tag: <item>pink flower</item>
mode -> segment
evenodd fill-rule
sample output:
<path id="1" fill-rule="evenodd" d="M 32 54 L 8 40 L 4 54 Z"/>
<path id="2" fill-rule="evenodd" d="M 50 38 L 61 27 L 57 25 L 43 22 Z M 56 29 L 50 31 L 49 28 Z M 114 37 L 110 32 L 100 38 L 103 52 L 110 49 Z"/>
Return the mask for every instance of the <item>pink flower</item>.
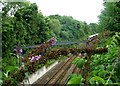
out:
<path id="1" fill-rule="evenodd" d="M 33 55 L 30 61 L 31 62 L 32 62 L 36 59 L 35 58 Z"/>
<path id="2" fill-rule="evenodd" d="M 37 62 L 41 57 L 41 55 L 37 56 L 31 56 L 33 57 L 28 59 L 30 59 L 30 62 L 32 62 L 36 60 Z"/>
<path id="3" fill-rule="evenodd" d="M 38 60 L 42 57 L 41 56 L 42 55 L 37 56 L 36 60 Z"/>

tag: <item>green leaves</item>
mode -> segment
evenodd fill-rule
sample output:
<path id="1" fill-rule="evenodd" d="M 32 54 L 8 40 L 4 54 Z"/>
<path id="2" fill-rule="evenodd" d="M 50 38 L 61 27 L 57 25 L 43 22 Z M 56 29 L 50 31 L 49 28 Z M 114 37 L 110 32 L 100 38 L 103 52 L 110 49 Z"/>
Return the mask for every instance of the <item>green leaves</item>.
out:
<path id="1" fill-rule="evenodd" d="M 119 69 L 120 70 L 119 58 L 118 59 L 119 55 L 118 57 L 119 49 L 118 51 L 119 47 L 118 39 L 116 39 L 120 37 L 117 32 L 116 34 L 109 39 L 107 45 L 108 49 L 108 53 L 100 55 L 95 54 L 95 55 L 92 56 L 93 59 L 90 64 L 91 69 L 91 73 L 90 74 L 92 78 L 89 79 L 89 82 L 92 84 L 107 84 L 105 85 L 109 84 L 112 84 L 120 82 L 120 73 Z"/>
<path id="2" fill-rule="evenodd" d="M 115 67 L 116 74 L 119 79 L 120 77 L 120 62 L 118 62 Z"/>
<path id="3" fill-rule="evenodd" d="M 98 76 L 94 76 L 96 77 L 92 77 L 89 81 L 90 84 L 105 84 L 105 80 L 102 78 Z"/>
<path id="4" fill-rule="evenodd" d="M 78 68 L 82 69 L 84 65 L 84 64 L 88 61 L 82 58 L 75 58 L 72 63 L 76 65 Z"/>
<path id="5" fill-rule="evenodd" d="M 45 63 L 46 67 L 47 67 L 56 61 L 53 59 L 51 60 L 47 60 L 46 65 Z"/>
<path id="6" fill-rule="evenodd" d="M 107 30 L 116 31 L 120 31 L 119 24 L 118 24 L 120 17 L 119 13 L 120 15 L 120 9 L 118 9 L 119 7 L 117 4 L 119 3 L 115 3 L 105 2 L 104 4 L 105 8 L 102 12 L 100 16 L 99 15 L 100 23 L 99 21 L 99 26 L 102 30 L 104 27 L 106 31 L 107 28 Z"/>
<path id="7" fill-rule="evenodd" d="M 83 79 L 81 75 L 73 74 L 71 76 L 70 74 L 70 79 L 67 84 L 68 86 L 71 85 L 78 85 L 82 83 Z"/>
<path id="8" fill-rule="evenodd" d="M 19 68 L 16 66 L 7 66 L 6 69 L 8 71 L 13 72 L 17 70 Z"/>
<path id="9" fill-rule="evenodd" d="M 104 70 L 103 70 L 99 72 L 98 75 L 103 78 L 105 78 L 105 77 L 108 72 Z"/>
<path id="10" fill-rule="evenodd" d="M 80 84 L 81 82 L 81 78 L 79 77 L 75 77 L 71 79 L 70 80 L 67 84 Z"/>

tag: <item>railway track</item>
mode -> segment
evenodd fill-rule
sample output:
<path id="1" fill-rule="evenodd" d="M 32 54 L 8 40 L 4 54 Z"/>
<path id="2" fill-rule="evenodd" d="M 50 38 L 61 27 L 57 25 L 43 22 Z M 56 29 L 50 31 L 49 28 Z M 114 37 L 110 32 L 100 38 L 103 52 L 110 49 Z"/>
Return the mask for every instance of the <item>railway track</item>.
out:
<path id="1" fill-rule="evenodd" d="M 74 65 L 72 63 L 73 60 L 76 56 L 71 55 L 71 56 L 66 59 L 65 59 L 54 67 L 39 79 L 34 83 L 33 82 L 32 86 L 41 85 L 43 86 L 54 85 L 52 86 L 56 85 L 58 85 L 56 86 L 63 84 L 61 85 L 65 85 L 67 83 L 68 79 L 68 75 L 74 73 L 79 73 L 79 69 Z"/>
<path id="2" fill-rule="evenodd" d="M 53 76 L 46 84 L 56 84 L 57 82 L 58 81 L 62 78 L 64 77 L 65 73 L 69 68 L 69 65 L 70 67 L 72 60 L 75 58 L 71 58 L 59 69 Z M 46 85 L 45 84 L 45 86 L 46 86 Z"/>

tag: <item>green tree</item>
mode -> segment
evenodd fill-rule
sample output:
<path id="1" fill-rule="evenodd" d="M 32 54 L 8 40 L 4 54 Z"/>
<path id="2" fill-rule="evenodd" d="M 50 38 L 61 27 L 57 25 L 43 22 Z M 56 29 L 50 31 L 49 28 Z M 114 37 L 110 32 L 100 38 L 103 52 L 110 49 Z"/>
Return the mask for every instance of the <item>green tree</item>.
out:
<path id="1" fill-rule="evenodd" d="M 14 15 L 18 8 L 19 10 L 20 7 L 24 7 L 25 5 L 25 3 L 17 2 L 12 3 L 14 2 L 2 2 L 2 7 L 3 5 L 2 10 L 2 57 L 11 57 L 11 54 L 9 53 L 13 52 L 14 46 L 16 43 L 16 34 L 15 30 L 14 25 L 15 20 Z"/>
<path id="2" fill-rule="evenodd" d="M 61 25 L 58 19 L 50 19 L 49 25 L 50 23 L 50 28 L 57 37 L 61 36 L 60 35 L 61 27 Z"/>
<path id="3" fill-rule="evenodd" d="M 89 26 L 89 30 L 91 31 L 88 31 L 92 34 L 96 34 L 95 33 L 99 32 L 98 25 L 99 24 L 94 23 L 90 23 Z"/>
<path id="4" fill-rule="evenodd" d="M 61 25 L 61 28 L 60 36 L 61 38 L 65 37 L 61 35 L 61 34 L 66 33 L 69 35 L 67 36 L 69 39 L 69 41 L 74 41 L 79 39 L 80 37 L 81 32 L 80 29 L 81 25 L 80 27 L 80 22 L 78 20 L 72 19 L 74 18 L 70 16 L 66 16 L 54 15 L 50 15 L 52 16 L 48 16 L 52 19 L 58 19 Z M 64 38 L 64 40 L 65 40 L 65 39 Z M 67 40 L 67 39 L 66 38 L 66 40 Z"/>
<path id="5" fill-rule="evenodd" d="M 103 30 L 105 29 L 113 31 L 120 31 L 120 27 L 119 29 L 120 25 L 120 8 L 119 10 L 120 6 L 120 2 L 119 4 L 120 0 L 119 2 L 104 2 L 104 7 L 105 7 L 100 16 L 99 17 L 99 28 Z"/>

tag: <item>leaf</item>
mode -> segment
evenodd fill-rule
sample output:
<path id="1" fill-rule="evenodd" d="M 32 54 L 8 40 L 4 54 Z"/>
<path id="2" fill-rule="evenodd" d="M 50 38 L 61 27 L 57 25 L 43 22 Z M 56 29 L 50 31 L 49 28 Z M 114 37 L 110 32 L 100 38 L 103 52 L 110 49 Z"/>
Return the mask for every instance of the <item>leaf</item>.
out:
<path id="1" fill-rule="evenodd" d="M 4 69 L 11 71 L 9 72 L 12 72 L 18 69 L 18 67 L 16 66 L 8 66 Z"/>
<path id="2" fill-rule="evenodd" d="M 120 77 L 120 62 L 118 62 L 115 67 L 115 69 L 117 77 Z"/>
<path id="3" fill-rule="evenodd" d="M 98 74 L 99 70 L 93 70 L 91 73 L 92 76 L 96 76 Z"/>
<path id="4" fill-rule="evenodd" d="M 79 68 L 83 68 L 84 65 L 87 60 L 86 60 L 82 58 L 78 58 L 74 59 L 72 63 L 75 64 L 77 64 L 75 65 Z"/>
<path id="5" fill-rule="evenodd" d="M 29 75 L 28 73 L 25 73 L 25 78 L 28 79 Z"/>
<path id="6" fill-rule="evenodd" d="M 80 58 L 75 58 L 72 62 L 73 64 L 77 64 L 77 63 L 79 59 Z"/>
<path id="7" fill-rule="evenodd" d="M 83 77 L 79 74 L 71 74 L 69 75 L 70 79 L 76 77 L 81 77 L 81 78 Z"/>
<path id="8" fill-rule="evenodd" d="M 3 82 L 4 81 L 0 79 L 0 84 L 1 86 Z"/>
<path id="9" fill-rule="evenodd" d="M 105 68 L 109 71 L 112 71 L 113 67 L 113 66 L 108 64 L 109 65 Z"/>
<path id="10" fill-rule="evenodd" d="M 113 83 L 111 79 L 110 81 L 109 79 L 108 84 L 112 84 Z"/>
<path id="11" fill-rule="evenodd" d="M 107 73 L 107 71 L 103 70 L 99 72 L 98 75 L 103 78 L 105 78 L 105 76 Z"/>
<path id="12" fill-rule="evenodd" d="M 68 82 L 67 85 L 72 84 L 80 84 L 82 81 L 82 77 L 75 77 L 71 78 Z"/>
<path id="13" fill-rule="evenodd" d="M 105 84 L 105 80 L 102 78 L 98 76 L 94 76 L 96 77 L 93 77 L 89 80 L 90 84 L 98 84 L 96 83 L 101 84 Z"/>
<path id="14" fill-rule="evenodd" d="M 6 76 L 4 77 L 8 77 L 8 75 L 10 71 L 9 69 L 6 73 L 2 73 Z"/>
<path id="15" fill-rule="evenodd" d="M 98 68 L 98 70 L 104 70 L 105 68 L 105 66 L 104 65 L 100 65 L 96 68 Z"/>

